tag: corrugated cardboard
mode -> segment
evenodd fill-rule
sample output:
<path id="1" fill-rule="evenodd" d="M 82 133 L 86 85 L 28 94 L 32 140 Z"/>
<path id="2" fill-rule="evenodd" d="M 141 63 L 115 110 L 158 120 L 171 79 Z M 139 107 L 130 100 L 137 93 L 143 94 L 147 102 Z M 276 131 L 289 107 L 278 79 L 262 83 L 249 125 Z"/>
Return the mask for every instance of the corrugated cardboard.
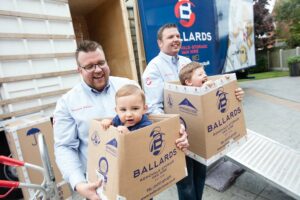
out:
<path id="1" fill-rule="evenodd" d="M 242 103 L 237 100 L 235 96 L 235 89 L 238 87 L 235 74 L 229 74 L 227 75 L 212 76 L 208 78 L 215 82 L 215 85 L 211 87 L 206 86 L 200 87 L 183 86 L 178 82 L 165 83 L 164 92 L 164 108 L 166 113 L 173 113 L 180 114 L 180 118 L 185 125 L 189 135 L 190 151 L 189 156 L 206 165 L 209 165 L 218 159 L 236 145 L 246 139 L 246 129 L 244 116 L 243 112 Z"/>
<path id="2" fill-rule="evenodd" d="M 99 178 L 104 179 L 103 191 L 98 190 L 98 194 L 101 193 L 102 200 L 109 199 L 126 199 L 130 200 L 145 199 L 149 199 L 177 182 L 187 175 L 186 171 L 185 156 L 183 152 L 176 148 L 175 141 L 179 136 L 178 132 L 180 127 L 178 115 L 160 115 L 149 117 L 154 122 L 152 125 L 133 131 L 128 134 L 120 134 L 115 127 L 111 126 L 106 132 L 101 128 L 99 120 L 92 120 L 89 136 L 88 157 L 88 181 L 95 181 Z"/>
<path id="3" fill-rule="evenodd" d="M 71 190 L 69 184 L 63 181 L 62 176 L 55 162 L 54 155 L 53 129 L 49 117 L 32 116 L 34 117 L 14 120 L 16 121 L 11 121 L 5 125 L 5 132 L 8 144 L 13 158 L 43 167 L 42 163 L 38 145 L 37 140 L 38 136 L 36 135 L 40 133 L 30 134 L 30 133 L 33 128 L 39 129 L 44 136 L 48 149 L 50 159 L 55 176 L 57 185 L 59 190 L 60 199 L 68 199 L 71 195 Z M 37 171 L 32 169 L 28 169 L 24 167 L 17 167 L 17 172 L 20 183 L 21 182 L 36 184 L 41 184 L 43 180 L 43 175 Z M 30 197 L 33 197 L 34 191 L 30 189 L 22 188 L 24 199 L 30 199 Z"/>

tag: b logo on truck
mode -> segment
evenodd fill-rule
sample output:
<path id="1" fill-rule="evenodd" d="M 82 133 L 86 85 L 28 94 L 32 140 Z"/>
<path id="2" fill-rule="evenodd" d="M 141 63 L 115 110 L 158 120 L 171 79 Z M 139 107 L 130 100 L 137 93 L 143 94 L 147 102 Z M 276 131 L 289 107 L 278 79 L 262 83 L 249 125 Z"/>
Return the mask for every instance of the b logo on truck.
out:
<path id="1" fill-rule="evenodd" d="M 191 6 L 195 7 L 195 6 L 191 1 L 187 0 L 182 0 L 177 2 L 174 8 L 174 11 L 176 18 L 180 19 L 179 21 L 182 26 L 186 27 L 190 27 L 194 24 L 196 17 L 195 13 L 192 12 L 191 7 Z"/>
<path id="2" fill-rule="evenodd" d="M 161 133 L 161 129 L 160 127 L 156 127 L 151 131 L 150 136 L 152 139 L 150 143 L 150 152 L 155 156 L 159 155 L 163 150 L 165 145 L 165 134 L 163 133 Z"/>

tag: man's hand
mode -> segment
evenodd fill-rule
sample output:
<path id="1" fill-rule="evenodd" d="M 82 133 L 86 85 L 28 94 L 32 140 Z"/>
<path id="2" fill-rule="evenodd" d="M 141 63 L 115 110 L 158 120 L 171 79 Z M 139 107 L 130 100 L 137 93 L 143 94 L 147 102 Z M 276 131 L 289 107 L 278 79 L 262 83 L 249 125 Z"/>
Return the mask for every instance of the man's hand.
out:
<path id="1" fill-rule="evenodd" d="M 175 142 L 176 146 L 185 153 L 187 152 L 187 148 L 189 147 L 188 139 L 187 138 L 187 134 L 185 130 L 185 128 L 181 123 L 180 132 L 179 130 L 180 138 L 178 138 Z"/>
<path id="2" fill-rule="evenodd" d="M 75 187 L 77 192 L 82 196 L 90 200 L 101 200 L 97 193 L 96 192 L 97 188 L 101 186 L 102 182 L 101 180 L 95 182 L 89 183 L 84 182 L 76 184 L 76 186 Z"/>
<path id="3" fill-rule="evenodd" d="M 237 88 L 235 91 L 235 95 L 237 100 L 242 101 L 244 96 L 244 92 L 242 88 Z"/>
<path id="4" fill-rule="evenodd" d="M 110 119 L 103 119 L 103 121 L 102 119 L 100 123 L 102 127 L 104 130 L 107 130 L 112 123 L 112 120 Z"/>

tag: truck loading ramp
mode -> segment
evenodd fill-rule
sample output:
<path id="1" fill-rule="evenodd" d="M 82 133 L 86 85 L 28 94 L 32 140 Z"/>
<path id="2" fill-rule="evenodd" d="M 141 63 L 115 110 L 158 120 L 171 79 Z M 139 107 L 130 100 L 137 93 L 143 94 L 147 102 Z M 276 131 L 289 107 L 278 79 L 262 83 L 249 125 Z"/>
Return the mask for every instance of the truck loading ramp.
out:
<path id="1" fill-rule="evenodd" d="M 252 173 L 262 177 L 268 182 L 282 191 L 296 199 L 300 199 L 300 152 L 294 150 L 273 140 L 259 134 L 251 130 L 247 129 L 248 137 L 247 141 L 242 145 L 235 148 L 226 154 L 226 158 L 247 170 Z"/>

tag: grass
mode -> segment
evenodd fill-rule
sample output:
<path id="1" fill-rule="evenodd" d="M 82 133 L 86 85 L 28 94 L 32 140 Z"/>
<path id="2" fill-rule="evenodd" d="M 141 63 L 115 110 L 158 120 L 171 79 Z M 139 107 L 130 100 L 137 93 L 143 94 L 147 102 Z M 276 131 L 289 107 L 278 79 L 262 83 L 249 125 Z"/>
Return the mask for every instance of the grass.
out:
<path id="1" fill-rule="evenodd" d="M 269 71 L 271 72 L 266 72 L 251 74 L 248 75 L 248 77 L 254 77 L 256 78 L 244 79 L 240 79 L 237 81 L 241 82 L 243 81 L 258 80 L 271 78 L 287 76 L 289 75 L 289 71 Z"/>

